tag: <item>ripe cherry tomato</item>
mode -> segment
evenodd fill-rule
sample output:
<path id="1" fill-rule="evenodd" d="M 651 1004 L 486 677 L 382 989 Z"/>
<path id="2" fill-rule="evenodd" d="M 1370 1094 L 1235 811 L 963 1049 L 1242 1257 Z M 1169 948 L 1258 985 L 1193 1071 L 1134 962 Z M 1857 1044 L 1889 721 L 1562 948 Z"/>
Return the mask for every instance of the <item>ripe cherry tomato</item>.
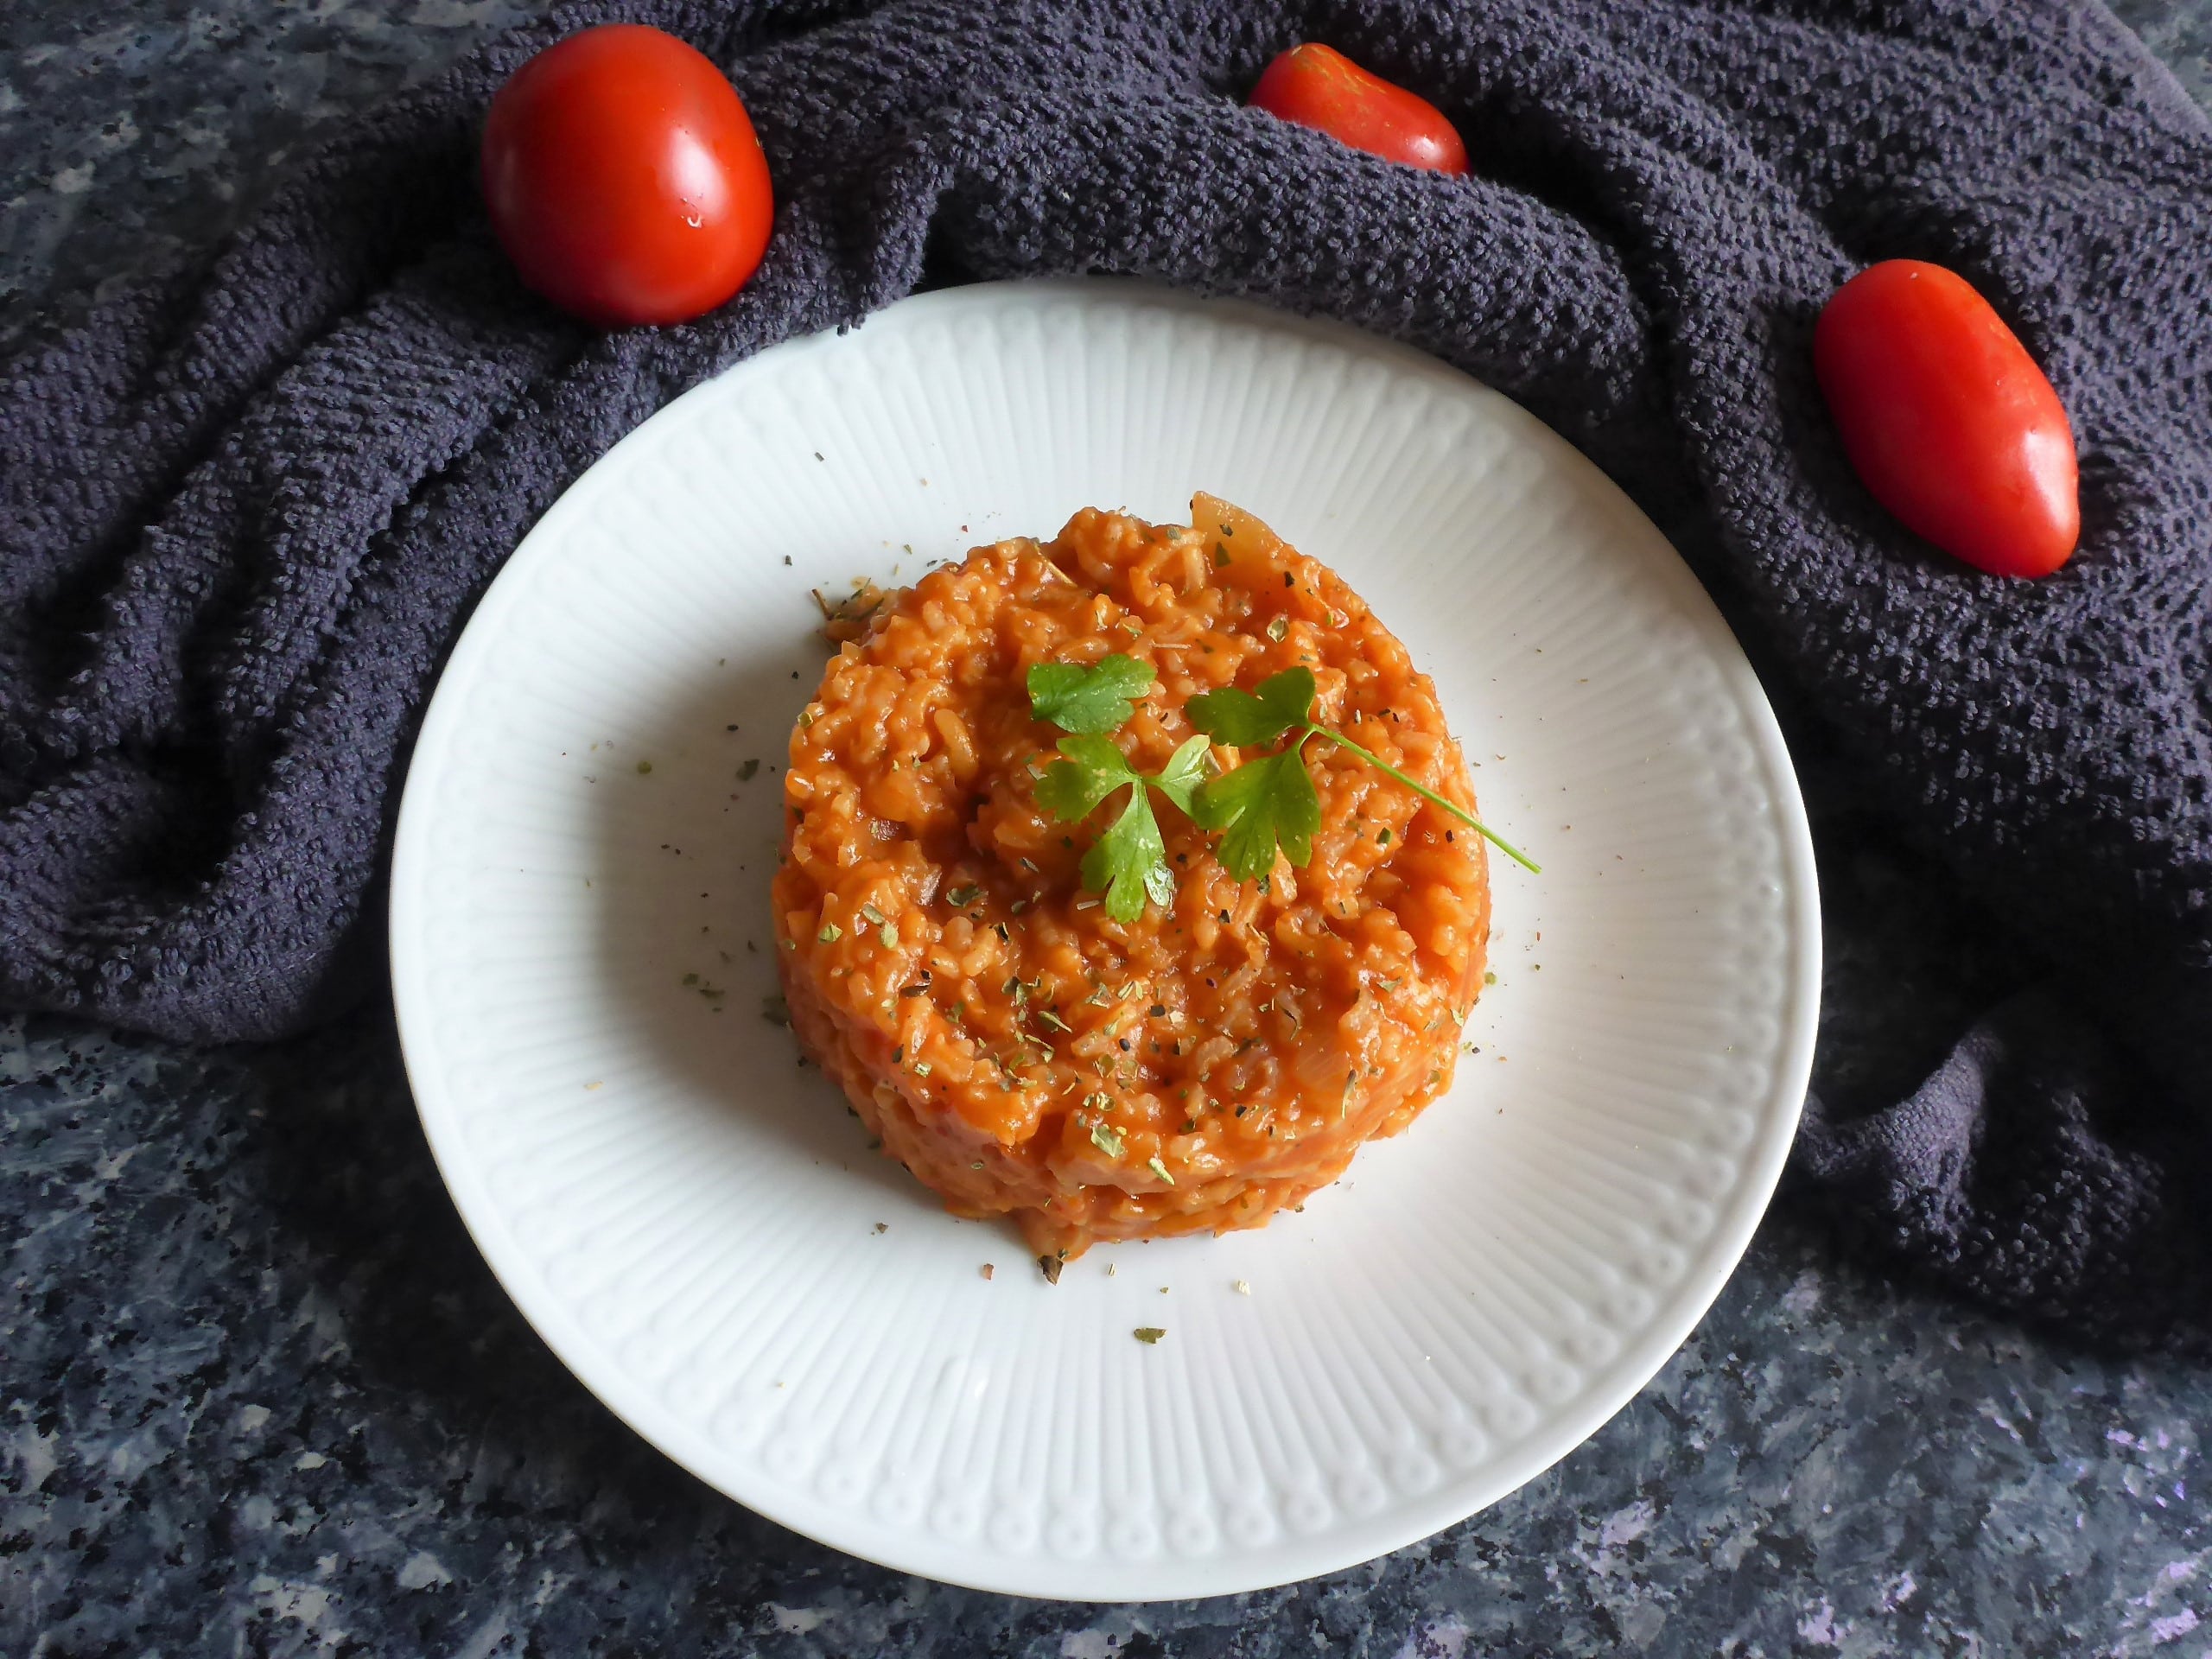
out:
<path id="1" fill-rule="evenodd" d="M 1815 330 L 1815 372 L 1853 465 L 1872 494 L 1907 527 L 1955 556 L 1990 574 L 2036 577 L 2059 569 L 2076 548 L 2080 527 L 2075 448 L 2070 425 L 2055 389 L 2016 336 L 1970 283 L 1942 266 L 1897 259 L 1873 265 L 1843 285 L 1824 307 Z"/>
<path id="2" fill-rule="evenodd" d="M 766 162 L 744 106 L 725 75 L 690 45 L 652 27 L 616 23 L 582 30 L 531 57 L 499 90 L 490 105 L 481 145 L 481 184 L 496 234 L 525 283 L 561 308 L 602 327 L 671 323 L 694 317 L 729 300 L 760 264 L 772 221 L 772 194 Z"/>
<path id="3" fill-rule="evenodd" d="M 1442 113 L 1418 95 L 1371 73 L 1327 46 L 1307 42 L 1282 52 L 1268 67 L 1249 96 L 1248 104 L 1291 122 L 1319 130 L 1351 146 L 1407 165 L 1451 173 L 1466 172 L 1468 156 L 1459 134 Z"/>

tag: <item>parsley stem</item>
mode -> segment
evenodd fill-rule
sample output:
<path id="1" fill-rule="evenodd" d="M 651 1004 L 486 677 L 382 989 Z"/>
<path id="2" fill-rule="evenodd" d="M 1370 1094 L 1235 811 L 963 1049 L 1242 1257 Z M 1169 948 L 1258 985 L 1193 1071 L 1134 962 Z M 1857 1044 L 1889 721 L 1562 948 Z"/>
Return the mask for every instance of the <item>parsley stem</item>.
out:
<path id="1" fill-rule="evenodd" d="M 1465 810 L 1339 733 L 1308 722 L 1305 732 L 1323 736 L 1347 749 L 1435 804 L 1456 817 L 1529 871 L 1541 874 L 1541 867 Z"/>

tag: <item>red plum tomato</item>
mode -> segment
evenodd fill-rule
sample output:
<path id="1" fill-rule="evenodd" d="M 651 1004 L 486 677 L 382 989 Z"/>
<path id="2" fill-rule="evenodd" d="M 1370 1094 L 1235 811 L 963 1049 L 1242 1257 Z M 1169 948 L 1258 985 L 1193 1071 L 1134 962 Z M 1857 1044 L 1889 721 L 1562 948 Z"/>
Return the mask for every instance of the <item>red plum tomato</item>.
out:
<path id="1" fill-rule="evenodd" d="M 1465 173 L 1468 156 L 1459 133 L 1440 111 L 1416 94 L 1370 73 L 1326 45 L 1306 42 L 1286 50 L 1271 61 L 1249 94 L 1248 104 L 1290 122 L 1319 130 L 1348 145 L 1405 165 L 1450 173 Z"/>
<path id="2" fill-rule="evenodd" d="M 2016 335 L 1970 283 L 1942 266 L 1901 258 L 1874 264 L 1844 284 L 1825 305 L 1815 327 L 1814 356 L 1817 378 L 1851 463 L 1874 498 L 1907 528 L 1967 563 L 1993 575 L 2033 577 L 2054 572 L 2075 552 L 2080 531 L 2076 453 L 2070 423 L 2053 386 Z"/>

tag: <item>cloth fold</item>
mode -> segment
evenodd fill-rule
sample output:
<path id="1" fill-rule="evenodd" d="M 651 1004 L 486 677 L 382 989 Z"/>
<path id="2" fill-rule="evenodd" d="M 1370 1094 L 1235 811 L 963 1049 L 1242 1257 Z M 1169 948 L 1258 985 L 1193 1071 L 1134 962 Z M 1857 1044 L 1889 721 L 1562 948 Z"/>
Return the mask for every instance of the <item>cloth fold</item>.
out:
<path id="1" fill-rule="evenodd" d="M 188 1041 L 275 1038 L 324 1017 L 379 983 L 378 872 L 408 746 L 438 666 L 476 595 L 538 513 L 622 433 L 688 385 L 780 339 L 855 321 L 927 282 L 1116 271 L 1339 318 L 1428 351 L 1512 395 L 1586 451 L 1658 521 L 1721 601 L 1802 742 L 1833 750 L 1850 796 L 1849 833 L 1905 848 L 1933 874 L 1892 904 L 1965 906 L 1976 930 L 2063 988 L 1965 1014 L 1923 1079 L 1841 1113 L 1824 1091 L 1802 1143 L 1800 1176 L 1866 1239 L 1989 1301 L 2123 1342 L 2205 1328 L 2212 1237 L 2190 1172 L 2212 1116 L 2212 126 L 2107 12 L 2080 0 L 1502 0 L 1464 7 L 1369 0 L 893 0 L 879 5 L 589 0 L 491 41 L 437 85 L 391 100 L 311 158 L 206 265 L 114 300 L 0 374 L 0 1003 L 86 1014 Z M 491 241 L 474 192 L 474 137 L 492 91 L 528 54 L 579 26 L 621 19 L 666 27 L 729 69 L 766 145 L 779 196 L 776 235 L 756 278 L 729 307 L 681 328 L 592 334 L 521 291 Z M 1808 336 L 1821 303 L 1853 269 L 1892 255 L 1936 259 L 1966 274 L 2021 333 L 2065 398 L 2081 445 L 2085 537 L 2074 564 L 2039 584 L 1985 579 L 1914 541 L 1872 502 L 1845 462 L 1812 380 Z M 1240 105 L 1266 60 L 1297 39 L 1321 39 L 1441 105 L 1467 137 L 1475 171 L 1452 179 L 1394 167 Z"/>

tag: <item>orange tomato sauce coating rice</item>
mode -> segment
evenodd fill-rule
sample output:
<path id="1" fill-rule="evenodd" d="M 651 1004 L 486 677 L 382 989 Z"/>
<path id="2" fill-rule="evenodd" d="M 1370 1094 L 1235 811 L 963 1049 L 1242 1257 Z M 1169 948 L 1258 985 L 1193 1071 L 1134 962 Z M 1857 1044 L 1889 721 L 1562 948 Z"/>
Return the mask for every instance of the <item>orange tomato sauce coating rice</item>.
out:
<path id="1" fill-rule="evenodd" d="M 771 888 L 779 963 L 795 1031 L 893 1156 L 963 1217 L 1014 1216 L 1041 1255 L 1071 1259 L 1095 1241 L 1255 1226 L 1340 1174 L 1366 1138 L 1396 1133 L 1451 1083 L 1462 1022 L 1481 985 L 1490 919 L 1486 858 L 1479 836 L 1355 756 L 1318 737 L 1305 748 L 1324 817 L 1306 868 L 1279 860 L 1265 885 L 1236 880 L 1215 861 L 1213 837 L 1154 797 L 1178 893 L 1123 925 L 1080 885 L 1080 858 L 1122 804 L 1119 794 L 1080 825 L 1055 822 L 1033 794 L 1060 732 L 1031 716 L 1025 676 L 1031 665 L 1125 654 L 1153 668 L 1158 683 L 1113 739 L 1141 772 L 1156 772 L 1192 730 L 1182 710 L 1190 696 L 1306 664 L 1319 682 L 1313 715 L 1471 811 L 1469 776 L 1427 678 L 1355 593 L 1245 512 L 1201 494 L 1186 528 L 1084 509 L 1047 545 L 1020 538 L 981 548 L 890 598 L 830 662 L 791 741 L 784 859 Z"/>

